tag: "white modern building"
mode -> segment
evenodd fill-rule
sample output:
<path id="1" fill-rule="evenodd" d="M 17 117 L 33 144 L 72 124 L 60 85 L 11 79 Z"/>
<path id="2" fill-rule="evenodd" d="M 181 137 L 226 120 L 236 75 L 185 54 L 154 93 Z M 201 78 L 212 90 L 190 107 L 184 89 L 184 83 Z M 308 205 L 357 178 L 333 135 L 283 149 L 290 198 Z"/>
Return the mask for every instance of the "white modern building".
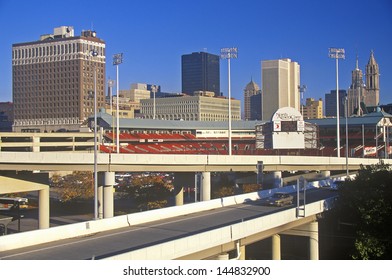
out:
<path id="1" fill-rule="evenodd" d="M 300 77 L 300 67 L 298 63 L 290 60 L 292 59 L 285 58 L 287 59 L 271 60 L 261 61 L 263 102 L 262 119 L 265 121 L 269 121 L 277 110 L 284 107 L 291 107 L 297 110 L 300 110 L 300 97 L 299 93 Z"/>

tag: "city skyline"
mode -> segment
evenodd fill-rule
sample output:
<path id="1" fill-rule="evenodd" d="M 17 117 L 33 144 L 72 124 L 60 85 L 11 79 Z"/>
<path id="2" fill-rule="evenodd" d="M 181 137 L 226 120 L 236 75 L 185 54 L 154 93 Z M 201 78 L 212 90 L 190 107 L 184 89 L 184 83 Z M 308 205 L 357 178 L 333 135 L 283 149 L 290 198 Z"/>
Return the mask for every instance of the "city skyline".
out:
<path id="1" fill-rule="evenodd" d="M 308 86 L 303 98 L 311 97 L 317 100 L 336 87 L 335 60 L 328 58 L 328 47 L 346 48 L 346 59 L 339 61 L 339 79 L 340 89 L 347 90 L 351 83 L 351 71 L 355 68 L 357 55 L 359 59 L 359 68 L 364 72 L 372 49 L 380 68 L 380 104 L 392 103 L 392 60 L 389 49 L 392 32 L 392 3 L 386 0 L 374 1 L 334 1 L 322 2 L 301 0 L 296 2 L 280 0 L 273 3 L 249 0 L 232 5 L 226 1 L 199 1 L 195 2 L 179 1 L 150 1 L 146 3 L 137 3 L 118 1 L 108 7 L 103 1 L 87 2 L 67 1 L 68 10 L 58 3 L 0 0 L 0 22 L 3 26 L 2 43 L 0 47 L 0 101 L 12 101 L 12 44 L 39 40 L 40 35 L 52 32 L 53 28 L 65 25 L 73 26 L 77 35 L 83 30 L 94 29 L 106 44 L 106 79 L 115 77 L 115 68 L 112 64 L 112 55 L 120 52 L 124 53 L 124 63 L 119 67 L 120 77 L 120 89 L 128 89 L 131 83 L 141 83 L 160 84 L 164 92 L 181 92 L 181 55 L 202 51 L 219 55 L 221 47 L 238 47 L 238 59 L 233 60 L 231 67 L 231 87 L 232 97 L 241 100 L 243 109 L 243 90 L 252 78 L 261 88 L 261 61 L 288 58 L 300 64 L 301 77 L 300 84 Z M 227 61 L 221 60 L 220 81 L 221 92 L 227 97 Z"/>

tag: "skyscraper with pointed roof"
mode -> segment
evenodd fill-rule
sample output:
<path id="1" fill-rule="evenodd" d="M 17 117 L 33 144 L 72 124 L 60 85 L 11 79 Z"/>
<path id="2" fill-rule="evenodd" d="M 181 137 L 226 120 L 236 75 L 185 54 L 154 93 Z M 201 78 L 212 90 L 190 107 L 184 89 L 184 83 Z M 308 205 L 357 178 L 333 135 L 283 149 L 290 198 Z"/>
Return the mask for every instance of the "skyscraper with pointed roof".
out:
<path id="1" fill-rule="evenodd" d="M 365 113 L 363 110 L 366 110 L 366 107 L 371 106 L 379 106 L 379 67 L 374 57 L 374 53 L 372 50 L 370 56 L 367 66 L 366 64 L 366 83 L 363 82 L 363 74 L 358 65 L 358 56 L 356 62 L 356 68 L 352 72 L 352 82 L 350 87 L 348 91 L 348 115 L 352 115 L 354 114 L 359 116 Z"/>
<path id="2" fill-rule="evenodd" d="M 359 69 L 358 60 L 358 55 L 356 58 L 356 67 L 352 72 L 352 82 L 350 87 L 348 90 L 347 100 L 348 102 L 348 114 L 349 116 L 354 114 L 355 113 L 358 115 L 362 115 L 361 104 L 365 102 L 366 90 L 365 85 L 363 81 L 363 74 L 362 70 Z"/>
<path id="3" fill-rule="evenodd" d="M 380 73 L 379 70 L 379 66 L 376 61 L 374 57 L 374 53 L 372 49 L 368 63 L 366 67 L 366 97 L 365 104 L 368 106 L 375 106 L 379 105 L 379 98 L 380 92 L 379 77 Z"/>
<path id="4" fill-rule="evenodd" d="M 244 114 L 245 120 L 250 120 L 252 119 L 251 108 L 251 97 L 258 94 L 261 94 L 261 91 L 258 85 L 254 82 L 252 78 L 251 79 L 251 80 L 246 86 L 244 90 Z M 260 105 L 261 107 L 261 102 Z"/>

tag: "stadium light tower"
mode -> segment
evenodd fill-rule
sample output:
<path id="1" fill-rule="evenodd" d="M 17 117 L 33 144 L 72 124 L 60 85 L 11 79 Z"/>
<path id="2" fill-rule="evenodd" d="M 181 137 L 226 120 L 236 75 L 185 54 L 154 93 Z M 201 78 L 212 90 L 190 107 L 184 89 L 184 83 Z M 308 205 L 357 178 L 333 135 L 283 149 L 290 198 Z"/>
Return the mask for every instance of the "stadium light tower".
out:
<path id="1" fill-rule="evenodd" d="M 229 116 L 228 121 L 229 125 L 228 129 L 229 139 L 229 153 L 230 157 L 232 155 L 232 151 L 231 126 L 231 117 L 232 119 L 231 110 L 231 90 L 230 69 L 230 59 L 233 58 L 237 58 L 238 56 L 238 48 L 233 47 L 231 48 L 222 48 L 221 51 L 221 59 L 227 59 L 228 63 L 228 114 Z"/>
<path id="2" fill-rule="evenodd" d="M 336 103 L 337 113 L 336 117 L 337 121 L 337 128 L 336 126 L 337 132 L 337 157 L 340 157 L 340 122 L 339 103 L 339 90 L 338 71 L 338 60 L 340 59 L 344 59 L 345 57 L 345 50 L 342 48 L 329 48 L 329 57 L 332 58 L 336 59 Z"/>
<path id="3" fill-rule="evenodd" d="M 115 83 L 115 81 L 110 79 L 108 81 L 109 90 L 110 104 L 110 111 L 112 118 L 112 145 L 114 145 L 114 133 L 113 116 L 113 87 Z M 111 149 L 110 151 L 112 151 Z"/>
<path id="4" fill-rule="evenodd" d="M 151 90 L 153 93 L 153 118 L 155 121 L 156 117 L 156 98 L 157 86 L 153 85 L 151 86 Z"/>
<path id="5" fill-rule="evenodd" d="M 119 152 L 119 146 L 120 148 L 119 141 L 119 63 L 120 65 L 123 61 L 123 53 L 113 54 L 113 65 L 117 66 L 116 67 L 116 112 L 116 137 L 116 148 L 118 154 Z"/>

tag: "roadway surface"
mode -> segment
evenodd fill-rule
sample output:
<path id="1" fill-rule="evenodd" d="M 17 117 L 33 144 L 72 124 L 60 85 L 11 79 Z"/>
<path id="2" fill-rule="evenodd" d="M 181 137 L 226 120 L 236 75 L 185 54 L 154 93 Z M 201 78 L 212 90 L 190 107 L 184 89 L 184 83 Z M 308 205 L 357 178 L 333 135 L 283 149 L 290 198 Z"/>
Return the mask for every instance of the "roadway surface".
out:
<path id="1" fill-rule="evenodd" d="M 0 259 L 9 260 L 70 260 L 99 259 L 173 240 L 247 220 L 263 216 L 287 209 L 296 207 L 296 205 L 281 207 L 262 206 L 260 201 L 230 206 L 226 207 L 192 214 L 169 219 L 164 219 L 154 222 L 102 232 L 96 234 L 53 242 L 12 250 L 0 252 Z M 306 191 L 306 202 L 309 203 L 337 195 L 336 193 L 326 189 L 314 189 Z M 294 198 L 294 205 L 296 202 L 296 198 Z"/>

